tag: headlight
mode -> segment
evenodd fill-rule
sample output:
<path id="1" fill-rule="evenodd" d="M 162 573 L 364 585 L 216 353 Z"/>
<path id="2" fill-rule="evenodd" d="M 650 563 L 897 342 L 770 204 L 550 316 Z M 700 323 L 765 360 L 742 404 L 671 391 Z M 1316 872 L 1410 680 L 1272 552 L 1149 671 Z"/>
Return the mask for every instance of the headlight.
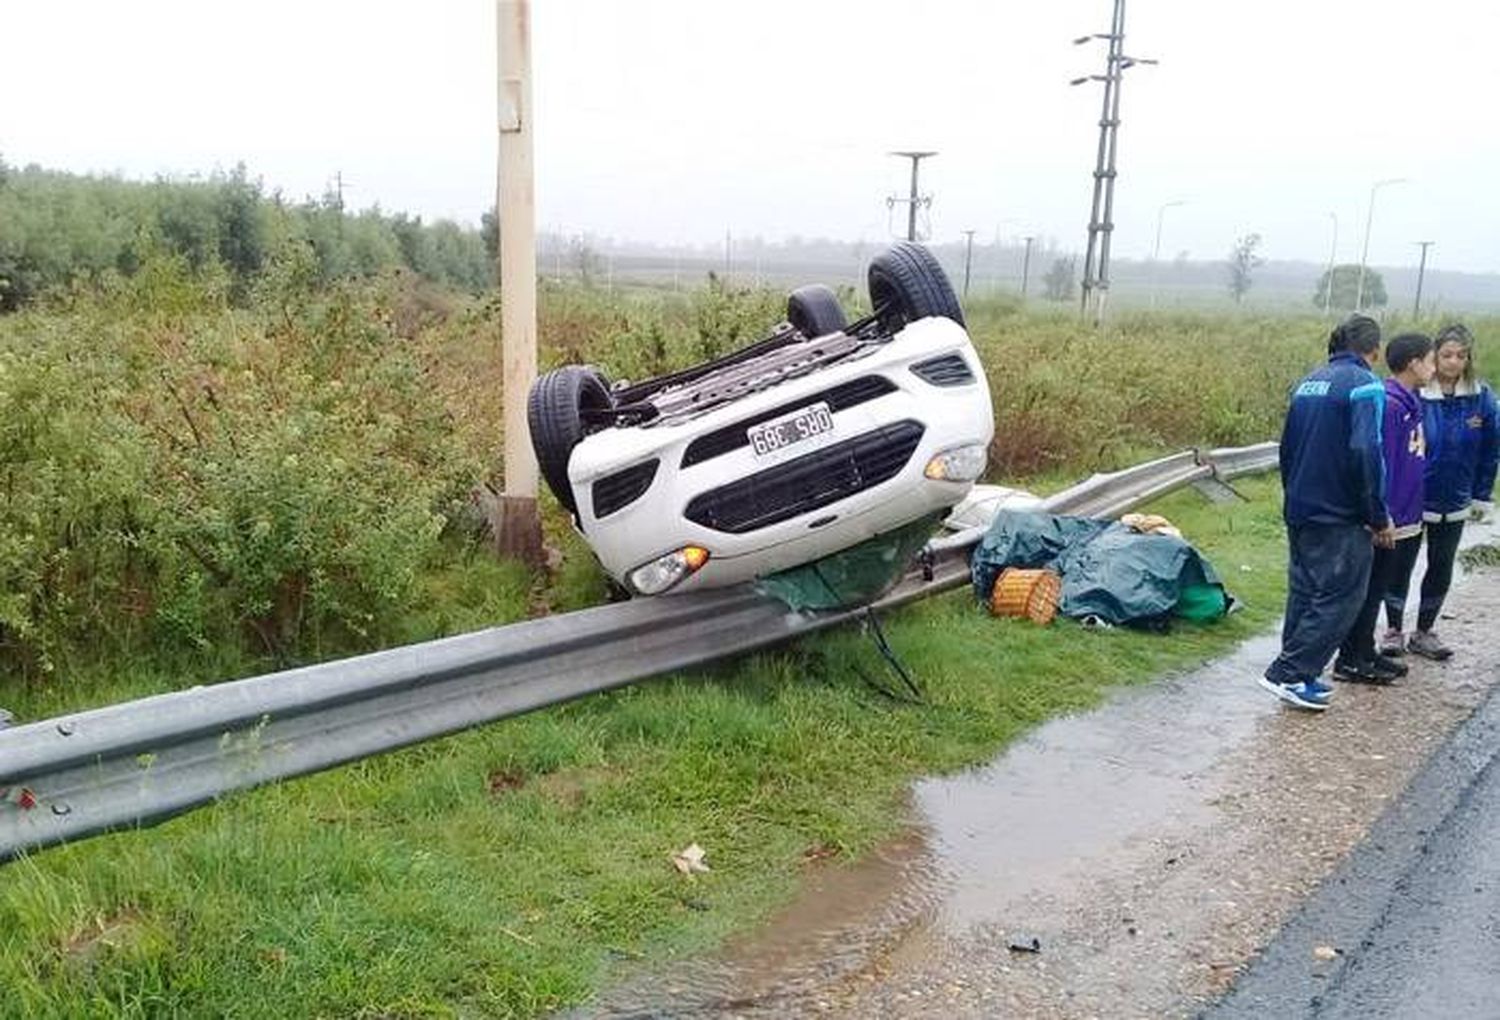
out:
<path id="1" fill-rule="evenodd" d="M 707 550 L 696 546 L 688 546 L 658 558 L 633 570 L 629 576 L 630 585 L 640 594 L 655 595 L 667 591 L 700 569 L 708 560 L 710 555 Z"/>
<path id="2" fill-rule="evenodd" d="M 979 478 L 987 465 L 987 453 L 985 445 L 971 445 L 957 448 L 940 453 L 932 458 L 925 467 L 924 474 L 928 479 L 961 482 L 971 482 Z"/>

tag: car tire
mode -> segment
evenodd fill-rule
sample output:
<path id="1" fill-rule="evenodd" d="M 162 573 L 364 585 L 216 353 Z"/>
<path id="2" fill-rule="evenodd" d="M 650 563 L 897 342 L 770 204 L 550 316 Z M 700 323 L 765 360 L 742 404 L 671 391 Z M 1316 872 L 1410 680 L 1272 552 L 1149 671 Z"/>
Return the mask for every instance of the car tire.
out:
<path id="1" fill-rule="evenodd" d="M 528 424 L 533 447 L 542 476 L 558 501 L 576 517 L 577 507 L 567 470 L 572 451 L 582 438 L 597 427 L 584 423 L 585 412 L 611 410 L 613 402 L 608 383 L 600 373 L 586 366 L 566 365 L 541 375 L 532 385 L 528 398 Z"/>
<path id="2" fill-rule="evenodd" d="M 787 311 L 787 321 L 806 337 L 812 339 L 845 330 L 847 319 L 834 291 L 824 284 L 809 284 L 796 289 L 788 296 Z"/>
<path id="3" fill-rule="evenodd" d="M 917 320 L 933 316 L 947 318 L 963 327 L 965 321 L 961 307 L 949 280 L 937 260 L 928 249 L 914 242 L 899 241 L 875 257 L 868 270 L 868 285 L 871 302 L 879 315 L 882 326 L 892 333 Z"/>

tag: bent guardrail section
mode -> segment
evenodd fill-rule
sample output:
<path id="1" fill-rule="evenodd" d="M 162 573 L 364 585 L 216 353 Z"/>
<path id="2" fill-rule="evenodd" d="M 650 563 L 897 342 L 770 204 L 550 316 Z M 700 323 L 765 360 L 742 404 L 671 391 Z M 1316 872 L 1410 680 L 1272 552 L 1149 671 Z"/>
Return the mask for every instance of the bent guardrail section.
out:
<path id="1" fill-rule="evenodd" d="M 112 830 L 148 824 L 208 803 L 229 792 L 321 770 L 646 678 L 762 648 L 856 619 L 864 608 L 802 614 L 744 587 L 598 607 L 351 658 L 151 697 L 32 723 L 0 727 L 0 862 L 32 850 Z M 1275 467 L 1275 444 L 1203 455 L 1190 451 L 1087 480 L 1043 501 L 1048 512 L 1112 517 L 1209 474 L 1230 477 Z M 968 583 L 970 553 L 983 528 L 931 542 L 929 558 L 875 604 L 879 609 L 898 606 Z"/>

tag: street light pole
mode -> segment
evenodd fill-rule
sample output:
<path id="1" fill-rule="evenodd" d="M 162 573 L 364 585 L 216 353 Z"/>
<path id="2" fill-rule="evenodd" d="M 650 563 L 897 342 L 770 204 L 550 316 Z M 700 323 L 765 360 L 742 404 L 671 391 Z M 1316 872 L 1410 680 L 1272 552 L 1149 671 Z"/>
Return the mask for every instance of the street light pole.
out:
<path id="1" fill-rule="evenodd" d="M 1338 218 L 1335 212 L 1330 211 L 1328 214 L 1333 224 L 1332 238 L 1327 271 L 1325 275 L 1325 289 L 1323 305 L 1323 313 L 1326 317 L 1330 313 L 1332 292 L 1334 287 L 1334 274 L 1339 228 Z"/>
<path id="2" fill-rule="evenodd" d="M 1373 211 L 1376 194 L 1381 187 L 1391 184 L 1406 182 L 1406 178 L 1391 178 L 1377 181 L 1372 184 L 1367 209 L 1367 218 L 1358 277 L 1355 307 L 1354 311 L 1359 312 L 1362 308 L 1362 304 L 1369 243 L 1373 218 Z"/>
<path id="3" fill-rule="evenodd" d="M 1421 300 L 1428 250 L 1434 243 L 1433 240 L 1416 242 L 1421 248 L 1421 256 L 1414 303 L 1413 320 L 1418 319 L 1420 315 Z"/>
<path id="4" fill-rule="evenodd" d="M 1154 310 L 1156 305 L 1157 287 L 1157 271 L 1163 226 L 1164 213 L 1169 208 L 1185 205 L 1185 200 L 1173 200 L 1163 204 L 1159 208 L 1156 223 L 1155 239 L 1152 252 L 1150 282 L 1150 308 Z"/>

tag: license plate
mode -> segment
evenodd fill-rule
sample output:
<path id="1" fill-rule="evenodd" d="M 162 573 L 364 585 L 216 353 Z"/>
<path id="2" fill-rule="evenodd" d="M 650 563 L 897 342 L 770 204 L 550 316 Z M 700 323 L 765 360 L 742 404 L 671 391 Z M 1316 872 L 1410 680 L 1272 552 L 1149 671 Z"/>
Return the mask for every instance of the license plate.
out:
<path id="1" fill-rule="evenodd" d="M 755 425 L 747 429 L 747 435 L 753 454 L 758 457 L 768 457 L 788 448 L 833 431 L 834 425 L 828 405 L 822 402 L 800 409 L 780 418 Z"/>

